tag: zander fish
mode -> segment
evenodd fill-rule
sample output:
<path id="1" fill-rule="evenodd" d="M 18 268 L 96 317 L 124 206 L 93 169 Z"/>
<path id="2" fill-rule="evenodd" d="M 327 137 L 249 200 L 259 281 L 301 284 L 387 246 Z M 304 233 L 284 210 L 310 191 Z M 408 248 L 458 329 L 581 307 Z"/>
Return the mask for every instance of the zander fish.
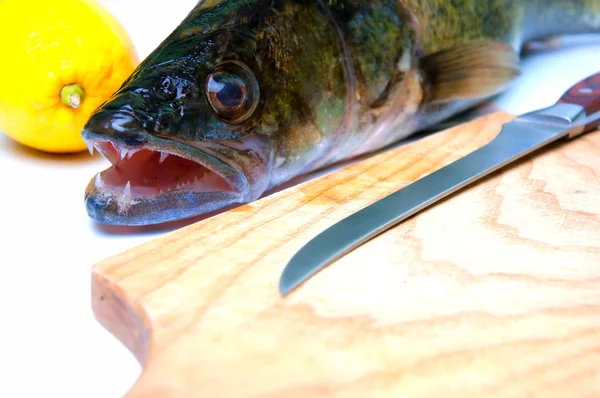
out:
<path id="1" fill-rule="evenodd" d="M 519 74 L 519 50 L 529 41 L 560 35 L 600 31 L 600 0 L 206 0 L 197 4 L 178 27 L 148 56 L 108 101 L 94 112 L 81 134 L 91 148 L 95 147 L 113 164 L 91 179 L 84 196 L 89 217 L 103 224 L 145 225 L 183 219 L 258 199 L 265 191 L 298 176 L 356 156 L 376 151 L 447 119 L 505 90 Z"/>

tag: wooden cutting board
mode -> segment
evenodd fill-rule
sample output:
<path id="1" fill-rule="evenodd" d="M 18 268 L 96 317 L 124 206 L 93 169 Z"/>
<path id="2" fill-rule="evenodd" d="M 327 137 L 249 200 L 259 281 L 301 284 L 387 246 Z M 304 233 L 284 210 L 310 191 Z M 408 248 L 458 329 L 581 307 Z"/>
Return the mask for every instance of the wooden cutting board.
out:
<path id="1" fill-rule="evenodd" d="M 328 267 L 285 298 L 279 297 L 278 281 L 285 264 L 303 244 L 336 221 L 488 143 L 513 116 L 497 113 L 434 135 L 186 227 L 96 264 L 93 269 L 93 310 L 102 324 L 136 354 L 145 370 L 127 398 L 198 398 L 435 397 L 600 397 L 600 131 L 554 145 L 491 176 L 384 233 Z"/>

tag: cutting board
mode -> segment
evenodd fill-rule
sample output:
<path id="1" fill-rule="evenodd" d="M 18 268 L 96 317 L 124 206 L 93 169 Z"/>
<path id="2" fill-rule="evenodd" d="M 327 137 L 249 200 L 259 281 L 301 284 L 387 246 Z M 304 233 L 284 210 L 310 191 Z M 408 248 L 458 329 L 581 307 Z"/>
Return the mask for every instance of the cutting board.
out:
<path id="1" fill-rule="evenodd" d="M 337 221 L 489 142 L 513 116 L 498 112 L 396 148 L 256 201 L 182 228 L 94 265 L 93 270 L 93 310 L 101 323 L 131 349 L 145 368 L 127 398 L 209 398 L 426 397 L 600 397 L 600 131 L 593 132 L 569 142 L 554 144 L 465 189 L 381 235 L 332 264 L 283 299 L 279 294 L 278 281 L 285 264 L 304 243 Z"/>

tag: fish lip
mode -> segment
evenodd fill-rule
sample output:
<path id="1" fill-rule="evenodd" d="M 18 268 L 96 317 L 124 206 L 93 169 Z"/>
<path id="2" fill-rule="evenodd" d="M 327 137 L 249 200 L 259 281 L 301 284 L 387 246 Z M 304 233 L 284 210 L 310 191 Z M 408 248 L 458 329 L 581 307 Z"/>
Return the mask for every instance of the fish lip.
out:
<path id="1" fill-rule="evenodd" d="M 198 203 L 197 198 L 204 201 L 200 203 L 205 205 L 200 213 L 196 211 L 194 207 L 186 208 L 171 205 L 179 199 L 182 193 L 173 191 L 162 194 L 151 200 L 141 200 L 131 204 L 125 213 L 121 212 L 118 207 L 118 200 L 106 191 L 100 192 L 94 189 L 92 180 L 86 189 L 85 200 L 86 211 L 89 217 L 96 222 L 107 225 L 132 227 L 157 225 L 171 222 L 175 222 L 196 217 L 200 214 L 205 214 L 213 211 L 220 210 L 228 205 L 234 205 L 241 202 L 241 196 L 232 192 L 198 193 L 185 193 L 189 200 Z"/>
<path id="2" fill-rule="evenodd" d="M 193 217 L 199 215 L 195 208 L 202 205 L 202 213 L 209 211 L 219 210 L 223 204 L 230 204 L 241 203 L 249 190 L 249 184 L 244 174 L 236 170 L 216 157 L 197 148 L 175 141 L 154 136 L 144 131 L 145 142 L 137 144 L 131 144 L 114 136 L 109 136 L 84 129 L 81 136 L 87 144 L 100 151 L 96 144 L 103 142 L 108 142 L 119 148 L 123 148 L 127 150 L 144 149 L 163 152 L 179 156 L 202 165 L 225 179 L 234 191 L 202 192 L 189 192 L 174 190 L 160 193 L 151 198 L 138 198 L 133 201 L 125 213 L 118 209 L 118 193 L 95 188 L 95 178 L 105 170 L 100 171 L 90 180 L 86 189 L 84 198 L 87 212 L 89 217 L 102 224 L 114 225 L 135 226 L 159 224 Z M 180 205 L 174 206 L 174 202 Z"/>

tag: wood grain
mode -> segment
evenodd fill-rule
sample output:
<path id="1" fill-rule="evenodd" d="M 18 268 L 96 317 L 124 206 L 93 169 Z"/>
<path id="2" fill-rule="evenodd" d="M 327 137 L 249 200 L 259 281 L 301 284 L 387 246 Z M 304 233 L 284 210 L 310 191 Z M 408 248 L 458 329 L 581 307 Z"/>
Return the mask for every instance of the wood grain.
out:
<path id="1" fill-rule="evenodd" d="M 495 397 L 599 397 L 600 389 L 600 131 L 547 148 L 449 198 L 370 241 L 330 266 L 284 298 L 279 297 L 277 281 L 286 263 L 303 244 L 336 221 L 489 142 L 512 115 L 494 114 L 378 155 L 345 168 L 189 226 L 96 264 L 93 269 L 93 310 L 100 321 L 137 355 L 145 370 L 127 397 L 163 398 L 236 397 L 270 398 L 365 397 Z"/>

